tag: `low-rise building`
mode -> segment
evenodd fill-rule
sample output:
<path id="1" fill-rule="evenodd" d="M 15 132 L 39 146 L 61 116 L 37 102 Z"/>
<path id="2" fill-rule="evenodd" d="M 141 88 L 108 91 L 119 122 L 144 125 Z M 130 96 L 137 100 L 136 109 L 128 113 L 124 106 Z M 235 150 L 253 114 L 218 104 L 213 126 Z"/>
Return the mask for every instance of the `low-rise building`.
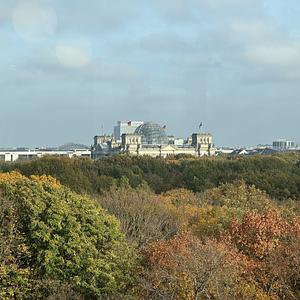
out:
<path id="1" fill-rule="evenodd" d="M 87 149 L 62 150 L 44 149 L 0 149 L 0 161 L 11 162 L 29 160 L 40 158 L 46 156 L 51 156 L 70 157 L 68 158 L 77 157 L 84 157 L 91 158 L 91 150 Z"/>

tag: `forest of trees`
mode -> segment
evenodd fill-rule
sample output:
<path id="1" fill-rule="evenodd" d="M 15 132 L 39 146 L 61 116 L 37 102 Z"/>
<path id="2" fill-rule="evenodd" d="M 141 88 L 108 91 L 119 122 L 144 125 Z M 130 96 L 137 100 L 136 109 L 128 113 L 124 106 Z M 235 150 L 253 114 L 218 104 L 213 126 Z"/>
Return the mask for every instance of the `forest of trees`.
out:
<path id="1" fill-rule="evenodd" d="M 184 188 L 198 193 L 225 183 L 231 183 L 238 180 L 243 180 L 248 185 L 254 185 L 259 189 L 265 191 L 272 197 L 280 200 L 289 198 L 296 199 L 300 197 L 300 153 L 290 153 L 271 156 L 233 157 L 206 158 L 198 159 L 192 158 L 156 159 L 149 157 L 133 157 L 122 155 L 108 157 L 95 161 L 87 159 L 73 159 L 53 157 L 45 157 L 41 159 L 31 161 L 0 165 L 0 172 L 18 171 L 25 176 L 36 175 L 50 175 L 56 178 L 64 185 L 79 193 L 98 194 L 120 184 L 123 178 L 128 178 L 130 186 L 134 188 L 147 184 L 155 193 L 159 193 L 178 188 Z"/>
<path id="2" fill-rule="evenodd" d="M 97 161 L 48 157 L 28 162 L 20 162 L 0 165 L 0 299 L 113 299 L 240 300 L 261 300 L 300 299 L 300 155 L 296 153 L 271 156 L 207 158 L 200 159 L 181 157 L 166 160 L 147 157 L 135 157 L 123 156 L 107 157 Z"/>

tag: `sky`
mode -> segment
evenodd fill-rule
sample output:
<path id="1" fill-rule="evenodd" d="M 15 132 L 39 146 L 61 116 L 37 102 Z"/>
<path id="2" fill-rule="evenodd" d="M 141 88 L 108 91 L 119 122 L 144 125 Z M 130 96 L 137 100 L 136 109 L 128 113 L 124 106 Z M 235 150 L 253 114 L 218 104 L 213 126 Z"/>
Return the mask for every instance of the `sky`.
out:
<path id="1" fill-rule="evenodd" d="M 153 121 L 166 126 L 168 133 L 184 138 L 198 130 L 199 123 L 203 122 L 203 131 L 212 132 L 216 146 L 241 146 L 267 144 L 278 138 L 286 138 L 300 142 L 299 120 L 300 116 L 300 0 L 101 0 L 0 0 L 0 147 L 31 147 L 56 146 L 70 141 L 90 145 L 94 136 L 102 132 L 111 133 L 117 120 L 136 120 Z"/>

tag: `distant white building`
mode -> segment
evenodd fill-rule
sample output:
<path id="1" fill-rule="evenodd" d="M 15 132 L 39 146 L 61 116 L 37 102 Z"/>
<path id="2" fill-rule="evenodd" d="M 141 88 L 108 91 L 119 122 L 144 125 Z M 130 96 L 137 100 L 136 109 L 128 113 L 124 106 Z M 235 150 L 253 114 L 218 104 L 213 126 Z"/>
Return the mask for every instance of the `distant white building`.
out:
<path id="1" fill-rule="evenodd" d="M 0 149 L 0 161 L 11 162 L 29 160 L 40 158 L 46 156 L 51 156 L 70 157 L 68 158 L 77 157 L 84 157 L 91 158 L 91 150 L 87 149 L 62 150 L 42 149 L 21 149 L 23 150 L 15 149 Z"/>
<path id="2" fill-rule="evenodd" d="M 273 149 L 278 150 L 285 151 L 283 150 L 288 150 L 297 149 L 298 145 L 297 144 L 295 141 L 291 141 L 284 139 L 280 139 L 273 142 Z"/>
<path id="3" fill-rule="evenodd" d="M 233 148 L 227 147 L 224 147 L 216 149 L 216 154 L 219 155 L 225 154 L 226 155 L 231 154 L 237 149 Z"/>
<path id="4" fill-rule="evenodd" d="M 118 121 L 116 126 L 114 128 L 114 134 L 113 134 L 116 141 L 121 141 L 121 138 L 123 134 L 133 134 L 138 127 L 145 123 L 142 121 Z"/>

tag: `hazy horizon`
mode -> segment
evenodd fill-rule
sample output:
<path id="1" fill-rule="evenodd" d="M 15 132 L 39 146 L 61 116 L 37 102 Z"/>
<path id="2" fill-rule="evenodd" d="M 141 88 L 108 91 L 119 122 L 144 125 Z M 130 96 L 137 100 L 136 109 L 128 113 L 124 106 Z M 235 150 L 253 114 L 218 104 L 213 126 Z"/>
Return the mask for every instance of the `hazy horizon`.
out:
<path id="1" fill-rule="evenodd" d="M 0 44 L 1 50 L 0 67 L 1 103 L 0 118 L 0 147 L 17 147 L 56 146 L 69 142 L 91 145 L 93 137 L 103 131 L 110 134 L 118 120 L 136 120 L 153 121 L 167 126 L 167 133 L 185 138 L 196 131 L 200 122 L 204 123 L 204 131 L 212 132 L 216 146 L 235 146 L 269 144 L 276 139 L 283 138 L 300 141 L 300 135 L 297 122 L 299 118 L 300 67 L 300 3 L 295 0 L 242 0 L 132 0 L 124 1 L 118 0 L 60 1 L 56 0 L 12 1 L 0 0 Z"/>

